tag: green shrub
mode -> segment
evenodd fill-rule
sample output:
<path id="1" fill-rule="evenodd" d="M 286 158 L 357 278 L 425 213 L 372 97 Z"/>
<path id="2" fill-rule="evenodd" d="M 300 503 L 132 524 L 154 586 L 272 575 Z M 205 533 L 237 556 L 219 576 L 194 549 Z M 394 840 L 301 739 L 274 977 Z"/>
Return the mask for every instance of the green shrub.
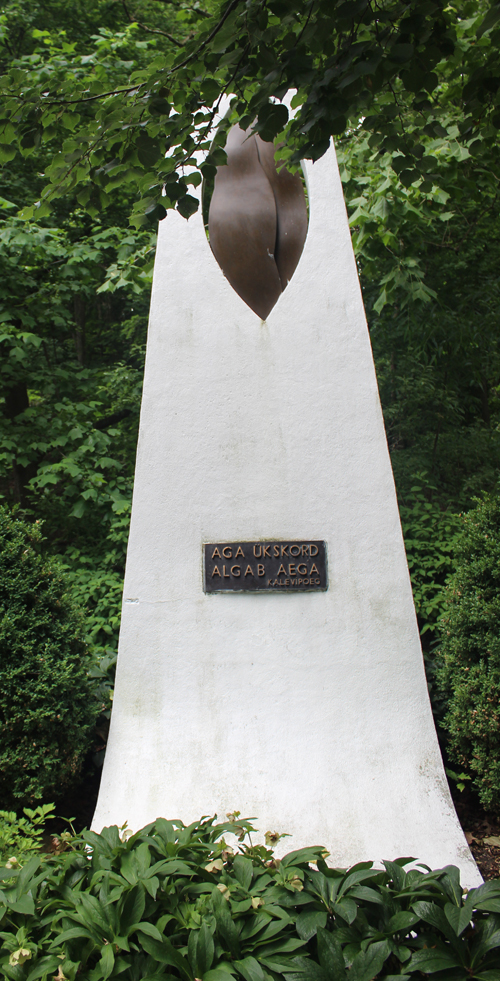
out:
<path id="1" fill-rule="evenodd" d="M 0 811 L 0 866 L 9 863 L 13 868 L 23 864 L 27 858 L 42 848 L 45 822 L 54 816 L 54 804 L 44 804 L 35 809 L 23 808 L 23 817 L 18 817 L 15 812 Z"/>
<path id="2" fill-rule="evenodd" d="M 500 496 L 485 496 L 463 519 L 463 529 L 456 546 L 456 571 L 450 579 L 447 589 L 447 609 L 441 621 L 441 642 L 436 657 L 436 680 L 448 702 L 448 708 L 443 724 L 448 734 L 448 751 L 451 759 L 472 775 L 482 803 L 487 808 L 500 809 Z"/>
<path id="3" fill-rule="evenodd" d="M 160 819 L 129 838 L 117 826 L 104 829 L 101 835 L 85 832 L 57 855 L 33 858 L 21 869 L 0 869 L 0 971 L 8 981 L 32 981 L 50 976 L 69 981 L 104 981 L 118 977 L 124 981 L 323 981 L 369 981 L 376 977 L 390 981 L 418 981 L 430 975 L 437 981 L 496 981 L 500 975 L 500 881 L 488 882 L 464 895 L 454 866 L 432 872 L 423 867 L 406 870 L 410 859 L 385 862 L 382 871 L 365 862 L 347 870 L 327 867 L 321 847 L 304 848 L 276 861 L 271 849 L 242 842 L 253 826 L 229 814 L 229 822 L 217 825 L 206 819 L 186 827 L 181 822 Z M 235 833 L 241 844 L 235 853 L 221 836 Z"/>
<path id="4" fill-rule="evenodd" d="M 42 799 L 56 799 L 77 776 L 92 736 L 92 728 L 99 709 L 87 671 L 83 617 L 67 593 L 67 581 L 58 563 L 40 553 L 41 532 L 37 523 L 30 525 L 16 518 L 5 508 L 0 508 L 0 807 L 15 809 Z"/>
<path id="5" fill-rule="evenodd" d="M 436 630 L 438 621 L 443 612 L 445 600 L 445 583 L 454 567 L 454 546 L 460 526 L 459 515 L 442 509 L 433 495 L 435 488 L 424 473 L 414 474 L 415 484 L 399 502 L 399 508 L 415 606 L 421 635 L 428 642 Z"/>

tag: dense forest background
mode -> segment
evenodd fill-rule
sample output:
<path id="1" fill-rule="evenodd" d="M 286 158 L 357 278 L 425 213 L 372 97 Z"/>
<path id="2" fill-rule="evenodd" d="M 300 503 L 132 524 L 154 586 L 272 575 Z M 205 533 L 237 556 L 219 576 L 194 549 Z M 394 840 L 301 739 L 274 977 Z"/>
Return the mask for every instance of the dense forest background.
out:
<path id="1" fill-rule="evenodd" d="M 17 151 L 6 118 L 0 138 L 0 491 L 2 503 L 30 521 L 41 522 L 46 549 L 63 562 L 73 595 L 84 610 L 86 642 L 93 658 L 93 671 L 108 699 L 119 629 L 121 594 L 131 503 L 149 303 L 159 205 L 155 198 L 138 213 L 139 163 L 119 150 L 72 186 L 68 182 L 47 208 L 40 204 L 63 130 L 66 156 L 80 166 L 79 117 L 67 103 L 41 127 L 25 117 Z M 453 94 L 427 124 L 414 98 L 411 124 L 403 119 L 403 96 L 389 92 L 379 100 L 385 112 L 383 129 L 345 123 L 333 128 L 368 321 L 433 704 L 439 722 L 443 699 L 433 690 L 433 667 L 448 575 L 454 571 L 462 518 L 484 492 L 496 494 L 500 463 L 500 407 L 499 292 L 500 226 L 498 148 L 489 123 L 467 137 L 461 101 Z M 209 0 L 136 0 L 132 4 L 112 0 L 12 0 L 1 7 L 0 71 L 11 83 L 29 76 L 40 90 L 54 78 L 92 80 L 89 92 L 125 89 L 134 73 L 146 73 L 200 31 L 217 6 Z M 495 45 L 497 16 L 483 29 L 492 4 L 475 0 L 448 5 L 455 18 L 455 49 L 444 46 L 434 59 L 435 85 L 454 94 L 459 61 Z M 142 134 L 134 147 L 143 168 L 160 159 L 152 137 Z M 500 82 L 481 79 L 489 109 Z M 147 107 L 153 122 L 164 111 L 161 92 Z M 231 63 L 227 36 L 218 56 Z M 415 74 L 406 86 L 413 94 L 421 84 Z M 415 169 L 407 167 L 410 151 Z"/>

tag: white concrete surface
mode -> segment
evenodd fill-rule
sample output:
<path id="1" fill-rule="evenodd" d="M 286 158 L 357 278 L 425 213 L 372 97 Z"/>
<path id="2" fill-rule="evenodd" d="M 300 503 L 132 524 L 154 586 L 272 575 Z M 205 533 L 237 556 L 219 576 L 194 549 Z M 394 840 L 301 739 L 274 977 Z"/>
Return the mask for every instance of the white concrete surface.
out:
<path id="1" fill-rule="evenodd" d="M 161 223 L 154 279 L 131 529 L 128 553 L 116 688 L 109 741 L 94 827 L 127 822 L 135 831 L 159 815 L 189 822 L 203 815 L 239 810 L 243 816 L 256 816 L 259 829 L 291 832 L 280 852 L 310 844 L 324 844 L 336 865 L 412 855 L 435 868 L 451 862 L 460 866 L 466 886 L 482 881 L 462 834 L 448 791 L 433 724 L 372 357 L 334 149 L 309 168 L 310 224 L 305 249 L 293 279 L 266 322 L 262 324 L 225 280 L 209 248 L 199 213 L 187 221 L 172 213 Z M 329 557 L 329 591 L 298 594 L 204 594 L 202 586 L 202 542 L 325 538 Z"/>

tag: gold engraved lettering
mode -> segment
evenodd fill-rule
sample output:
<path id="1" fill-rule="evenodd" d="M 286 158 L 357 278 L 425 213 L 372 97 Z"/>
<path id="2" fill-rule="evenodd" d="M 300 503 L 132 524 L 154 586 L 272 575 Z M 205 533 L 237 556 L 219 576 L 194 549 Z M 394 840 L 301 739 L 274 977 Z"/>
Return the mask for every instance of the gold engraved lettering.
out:
<path id="1" fill-rule="evenodd" d="M 264 565 L 260 564 L 257 565 L 258 576 L 264 576 L 265 574 L 265 570 Z"/>
<path id="2" fill-rule="evenodd" d="M 297 556 L 301 554 L 301 547 L 298 545 L 290 545 L 290 555 L 293 556 Z"/>
<path id="3" fill-rule="evenodd" d="M 286 577 L 286 570 L 283 564 L 280 564 L 277 575 L 280 576 L 278 575 L 284 574 Z"/>
<path id="4" fill-rule="evenodd" d="M 248 564 L 247 566 L 244 574 L 245 576 L 250 575 L 254 575 L 250 565 Z"/>
<path id="5" fill-rule="evenodd" d="M 309 547 L 307 544 L 303 544 L 302 547 L 302 555 L 308 555 L 309 553 Z"/>
<path id="6" fill-rule="evenodd" d="M 314 563 L 313 563 L 310 570 L 309 575 L 312 576 L 314 572 L 317 575 L 319 575 L 319 571 Z"/>
<path id="7" fill-rule="evenodd" d="M 297 567 L 298 574 L 304 576 L 305 574 L 306 576 L 308 571 L 306 566 L 305 563 L 300 563 Z"/>
<path id="8" fill-rule="evenodd" d="M 268 586 L 272 586 L 273 582 L 272 584 L 272 579 L 268 579 Z"/>
<path id="9" fill-rule="evenodd" d="M 274 553 L 274 557 L 279 557 L 279 547 L 278 545 L 274 545 L 273 548 Z"/>
<path id="10" fill-rule="evenodd" d="M 271 557 L 270 554 L 270 545 L 266 545 L 268 546 L 263 546 L 263 550 L 262 557 Z"/>
<path id="11" fill-rule="evenodd" d="M 320 579 L 315 579 L 315 584 L 321 585 L 320 584 Z"/>
<path id="12" fill-rule="evenodd" d="M 296 575 L 296 569 L 295 564 L 289 564 L 288 567 L 288 574 L 291 576 Z"/>
<path id="13" fill-rule="evenodd" d="M 302 585 L 303 580 L 300 578 L 298 581 L 299 586 L 301 583 Z"/>
<path id="14" fill-rule="evenodd" d="M 281 548 L 281 556 L 287 555 L 287 557 L 289 553 L 287 551 L 288 546 L 286 545 L 282 545 Z"/>
<path id="15" fill-rule="evenodd" d="M 241 555 L 244 559 L 244 553 L 240 545 L 238 548 L 236 552 L 235 557 L 239 557 Z"/>
<path id="16" fill-rule="evenodd" d="M 262 553 L 262 546 L 260 545 L 254 545 L 253 547 L 253 551 L 254 557 L 261 557 Z M 258 551 L 257 553 L 257 549 L 258 547 Z"/>
<path id="17" fill-rule="evenodd" d="M 303 581 L 304 585 L 309 584 L 309 579 L 305 578 Z"/>
<path id="18" fill-rule="evenodd" d="M 216 576 L 221 576 L 221 574 L 219 571 L 217 566 L 214 566 L 214 568 L 212 574 L 212 578 Z"/>
<path id="19" fill-rule="evenodd" d="M 217 547 L 216 546 L 212 555 L 212 561 L 215 557 L 220 558 L 221 558 L 220 552 L 219 551 Z"/>
<path id="20" fill-rule="evenodd" d="M 229 574 L 226 573 L 226 567 L 227 566 L 223 565 L 223 577 L 226 578 L 230 578 Z"/>
<path id="21" fill-rule="evenodd" d="M 285 580 L 285 585 L 288 586 L 290 585 L 290 580 L 288 579 Z"/>
<path id="22" fill-rule="evenodd" d="M 318 555 L 319 550 L 317 546 L 313 544 L 310 544 L 309 547 L 310 551 L 309 552 L 310 556 L 314 556 Z"/>
<path id="23" fill-rule="evenodd" d="M 241 574 L 241 569 L 239 565 L 233 565 L 231 568 L 231 574 L 236 577 L 239 577 Z"/>
<path id="24" fill-rule="evenodd" d="M 222 551 L 223 556 L 226 558 L 231 558 L 232 556 L 232 550 L 229 546 L 225 546 Z"/>

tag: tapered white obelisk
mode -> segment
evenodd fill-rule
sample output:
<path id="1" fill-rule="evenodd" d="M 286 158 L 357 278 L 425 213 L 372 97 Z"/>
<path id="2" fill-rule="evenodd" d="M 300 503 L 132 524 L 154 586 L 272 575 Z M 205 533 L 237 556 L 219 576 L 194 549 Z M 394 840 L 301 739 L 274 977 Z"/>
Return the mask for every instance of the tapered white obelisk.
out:
<path id="1" fill-rule="evenodd" d="M 323 843 L 335 865 L 413 855 L 435 868 L 450 863 L 461 866 L 464 885 L 477 885 L 481 880 L 457 820 L 446 783 L 432 719 L 374 367 L 334 149 L 308 168 L 310 220 L 305 247 L 293 279 L 264 323 L 228 284 L 212 255 L 199 213 L 187 221 L 172 213 L 161 223 L 154 277 L 143 400 L 115 695 L 109 740 L 94 827 L 127 822 L 135 831 L 159 815 L 189 822 L 203 815 L 239 810 L 243 816 L 256 816 L 259 829 L 291 832 L 285 850 Z M 315 592 L 203 592 L 203 543 L 279 541 L 327 541 L 329 589 Z"/>

